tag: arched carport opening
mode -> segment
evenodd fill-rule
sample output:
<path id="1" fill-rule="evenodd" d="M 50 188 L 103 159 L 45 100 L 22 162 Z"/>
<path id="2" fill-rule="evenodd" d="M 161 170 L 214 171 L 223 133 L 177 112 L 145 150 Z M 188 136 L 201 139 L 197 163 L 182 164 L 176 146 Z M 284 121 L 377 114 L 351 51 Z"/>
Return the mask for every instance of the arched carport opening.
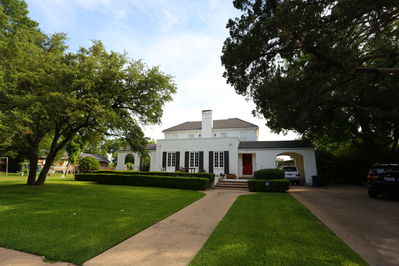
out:
<path id="1" fill-rule="evenodd" d="M 300 179 L 301 183 L 305 183 L 306 182 L 305 177 L 304 156 L 300 154 L 295 152 L 284 152 L 277 155 L 276 156 L 276 164 L 278 167 L 287 166 L 296 166 L 298 170 L 300 173 Z"/>
<path id="2" fill-rule="evenodd" d="M 141 162 L 140 163 L 140 170 L 143 171 L 149 171 L 150 167 L 150 165 L 151 159 L 149 154 L 145 154 L 140 157 Z"/>
<path id="3" fill-rule="evenodd" d="M 128 154 L 126 154 L 124 162 L 125 170 L 134 170 L 135 160 L 134 155 L 130 153 Z"/>

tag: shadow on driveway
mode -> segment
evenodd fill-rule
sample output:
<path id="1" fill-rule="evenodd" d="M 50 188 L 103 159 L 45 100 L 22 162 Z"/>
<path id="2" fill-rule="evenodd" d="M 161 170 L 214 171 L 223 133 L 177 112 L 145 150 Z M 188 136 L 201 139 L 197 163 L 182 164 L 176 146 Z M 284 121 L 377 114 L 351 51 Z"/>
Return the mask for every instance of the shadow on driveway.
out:
<path id="1" fill-rule="evenodd" d="M 293 187 L 289 190 L 290 194 L 302 203 L 339 237 L 357 252 L 371 265 L 382 265 L 387 266 L 399 265 L 399 199 L 386 197 L 375 199 L 369 199 L 367 192 L 367 188 L 358 186 L 333 186 L 324 188 L 300 187 Z"/>

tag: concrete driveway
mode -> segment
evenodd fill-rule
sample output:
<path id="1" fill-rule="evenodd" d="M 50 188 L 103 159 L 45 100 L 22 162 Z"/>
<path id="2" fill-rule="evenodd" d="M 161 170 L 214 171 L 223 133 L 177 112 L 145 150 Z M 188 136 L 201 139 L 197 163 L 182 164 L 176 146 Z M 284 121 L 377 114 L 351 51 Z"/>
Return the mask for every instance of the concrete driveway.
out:
<path id="1" fill-rule="evenodd" d="M 333 186 L 325 188 L 301 187 L 294 187 L 289 190 L 290 194 L 302 203 L 338 236 L 366 260 L 370 265 L 387 266 L 399 265 L 399 200 L 386 198 L 382 199 L 369 199 L 367 193 L 367 188 L 363 187 L 349 186 Z"/>

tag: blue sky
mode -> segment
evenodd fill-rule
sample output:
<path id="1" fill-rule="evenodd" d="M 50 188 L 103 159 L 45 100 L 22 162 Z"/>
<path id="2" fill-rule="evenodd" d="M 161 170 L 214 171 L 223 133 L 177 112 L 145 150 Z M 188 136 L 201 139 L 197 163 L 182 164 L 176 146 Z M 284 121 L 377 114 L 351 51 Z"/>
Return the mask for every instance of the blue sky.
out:
<path id="1" fill-rule="evenodd" d="M 272 134 L 265 126 L 265 120 L 253 117 L 251 113 L 255 106 L 251 101 L 247 101 L 241 96 L 237 95 L 232 87 L 228 85 L 222 76 L 223 68 L 220 62 L 221 50 L 228 33 L 225 26 L 229 18 L 239 16 L 239 11 L 233 8 L 232 1 L 225 0 L 67 0 L 26 0 L 29 8 L 31 18 L 39 22 L 41 28 L 45 33 L 66 32 L 69 38 L 68 43 L 71 50 L 75 51 L 80 47 L 87 47 L 91 44 L 91 40 L 102 40 L 107 49 L 122 52 L 126 51 L 132 59 L 141 59 L 149 66 L 159 65 L 162 71 L 173 76 L 178 89 L 173 101 L 165 105 L 162 125 L 149 126 L 144 128 L 146 136 L 157 139 L 164 138 L 161 130 L 188 121 L 201 120 L 201 110 L 213 109 L 213 119 L 221 119 L 237 117 L 256 124 L 260 127 L 260 140 L 294 139 L 296 135 L 291 133 L 286 136 Z"/>

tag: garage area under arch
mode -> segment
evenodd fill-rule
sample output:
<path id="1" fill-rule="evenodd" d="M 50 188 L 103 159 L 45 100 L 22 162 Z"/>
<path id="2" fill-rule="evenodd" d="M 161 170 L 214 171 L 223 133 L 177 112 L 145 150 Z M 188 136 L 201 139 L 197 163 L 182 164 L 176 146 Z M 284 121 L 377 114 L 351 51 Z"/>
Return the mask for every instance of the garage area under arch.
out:
<path id="1" fill-rule="evenodd" d="M 290 163 L 286 165 L 282 164 L 285 166 L 295 166 L 298 170 L 300 173 L 300 182 L 302 183 L 306 183 L 305 176 L 306 176 L 304 162 L 304 156 L 296 152 L 283 152 L 281 153 L 276 155 L 276 159 L 281 156 L 286 156 L 292 159 L 292 163 L 290 160 Z"/>

